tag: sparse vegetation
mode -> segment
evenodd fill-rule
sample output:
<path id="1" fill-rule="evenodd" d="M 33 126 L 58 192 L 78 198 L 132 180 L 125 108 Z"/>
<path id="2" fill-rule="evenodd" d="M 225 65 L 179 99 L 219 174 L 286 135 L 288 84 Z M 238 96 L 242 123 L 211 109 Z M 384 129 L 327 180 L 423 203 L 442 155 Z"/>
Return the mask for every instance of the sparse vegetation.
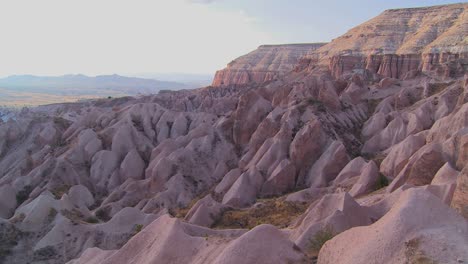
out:
<path id="1" fill-rule="evenodd" d="M 158 94 L 161 94 L 170 93 L 173 91 L 171 90 L 163 89 L 158 92 Z"/>
<path id="2" fill-rule="evenodd" d="M 302 100 L 303 101 L 298 101 L 298 109 L 302 115 L 302 113 L 304 113 L 308 106 L 310 106 L 314 107 L 315 110 L 319 112 L 326 112 L 327 110 L 325 106 L 322 101 L 315 99 L 317 98 L 311 97 L 309 97 Z"/>
<path id="3" fill-rule="evenodd" d="M 54 125 L 55 124 L 63 128 L 65 128 L 69 127 L 70 123 L 71 122 L 61 117 L 55 116 L 53 118 Z"/>
<path id="4" fill-rule="evenodd" d="M 48 219 L 51 221 L 54 219 L 58 212 L 57 211 L 55 208 L 50 208 L 49 211 L 48 215 Z"/>
<path id="5" fill-rule="evenodd" d="M 386 157 L 385 154 L 381 153 L 360 153 L 359 155 L 363 157 L 363 158 L 367 160 L 371 160 L 375 162 L 379 168 L 382 162 L 385 158 Z"/>
<path id="6" fill-rule="evenodd" d="M 437 262 L 433 260 L 424 254 L 424 252 L 419 249 L 420 245 L 420 241 L 417 237 L 406 242 L 405 243 L 405 255 L 407 259 L 406 263 L 417 264 L 437 264 Z"/>
<path id="7" fill-rule="evenodd" d="M 24 186 L 22 190 L 17 193 L 16 198 L 17 204 L 19 205 L 21 204 L 28 199 L 30 194 L 32 191 L 33 190 L 31 186 L 27 185 L 25 186 Z"/>
<path id="8" fill-rule="evenodd" d="M 58 138 L 52 145 L 52 147 L 57 148 L 61 148 L 65 146 L 66 146 L 66 141 L 64 139 L 60 138 Z"/>
<path id="9" fill-rule="evenodd" d="M 325 226 L 324 228 L 316 233 L 310 241 L 309 246 L 309 253 L 314 256 L 317 256 L 320 250 L 327 241 L 331 239 L 336 235 L 332 227 L 330 226 Z"/>
<path id="10" fill-rule="evenodd" d="M 368 112 L 369 114 L 373 114 L 375 111 L 378 105 L 382 100 L 380 99 L 370 99 L 367 101 L 368 105 Z"/>
<path id="11" fill-rule="evenodd" d="M 389 181 L 388 180 L 383 174 L 379 173 L 378 179 L 374 188 L 374 190 L 378 190 L 385 187 L 389 185 Z"/>
<path id="12" fill-rule="evenodd" d="M 4 260 L 7 256 L 11 254 L 11 249 L 9 248 L 2 248 L 4 247 L 0 248 L 0 262 Z"/>
<path id="13" fill-rule="evenodd" d="M 24 213 L 19 213 L 21 214 L 16 215 L 12 218 L 10 219 L 10 223 L 14 224 L 17 223 L 22 222 L 25 218 L 26 217 Z"/>
<path id="14" fill-rule="evenodd" d="M 96 217 L 92 216 L 91 216 L 87 218 L 86 221 L 87 222 L 92 224 L 99 223 L 99 221 Z"/>
<path id="15" fill-rule="evenodd" d="M 23 233 L 12 225 L 1 223 L 0 226 L 0 263 L 8 263 L 6 262 L 5 261 L 6 257 L 12 253 L 12 248 L 14 248 L 17 244 L 20 239 L 23 235 Z"/>
<path id="16" fill-rule="evenodd" d="M 265 199 L 261 200 L 262 204 L 245 210 L 232 210 L 224 212 L 218 221 L 214 225 L 215 228 L 246 228 L 250 229 L 261 224 L 271 224 L 281 228 L 289 226 L 296 217 L 303 213 L 307 208 L 307 203 L 289 202 L 280 199 Z"/>
<path id="17" fill-rule="evenodd" d="M 174 217 L 181 218 L 185 218 L 185 217 L 192 207 L 201 199 L 211 193 L 214 188 L 213 186 L 212 188 L 205 191 L 198 195 L 193 199 L 190 202 L 187 206 L 183 207 L 183 206 L 176 208 L 169 209 L 169 213 Z M 176 173 L 178 169 L 177 165 L 173 165 L 171 169 L 172 169 L 172 174 Z"/>
<path id="18" fill-rule="evenodd" d="M 104 209 L 101 209 L 97 210 L 95 214 L 98 219 L 105 222 L 109 221 L 112 218 L 108 215 L 110 214 Z"/>
<path id="19" fill-rule="evenodd" d="M 136 224 L 134 228 L 135 232 L 136 233 L 142 232 L 140 231 L 143 229 L 143 225 L 141 224 Z"/>
<path id="20" fill-rule="evenodd" d="M 455 82 L 456 81 L 451 81 L 449 82 L 433 83 L 429 83 L 428 86 L 428 96 L 433 96 L 431 95 L 437 94 L 444 90 L 448 87 L 454 84 Z"/>
<path id="21" fill-rule="evenodd" d="M 318 100 L 314 98 L 309 98 L 305 101 L 310 105 L 315 106 L 316 110 L 320 112 L 326 112 L 326 108 L 322 101 Z"/>
<path id="22" fill-rule="evenodd" d="M 130 237 L 132 237 L 138 234 L 143 229 L 143 225 L 141 224 L 135 224 L 131 233 L 130 232 Z"/>
<path id="23" fill-rule="evenodd" d="M 304 122 L 301 120 L 299 120 L 297 124 L 292 130 L 292 140 L 294 140 L 294 139 L 297 134 L 304 126 Z"/>
<path id="24" fill-rule="evenodd" d="M 63 195 L 69 191 L 70 187 L 69 185 L 61 185 L 56 187 L 49 191 L 53 194 L 56 199 L 60 199 Z"/>
<path id="25" fill-rule="evenodd" d="M 77 222 L 82 220 L 84 218 L 83 214 L 79 211 L 75 209 L 71 209 L 73 210 L 60 210 L 61 214 L 73 222 Z"/>
<path id="26" fill-rule="evenodd" d="M 46 246 L 46 247 L 34 251 L 34 260 L 38 261 L 45 260 L 49 260 L 53 258 L 57 255 L 57 253 L 54 247 L 50 246 Z"/>

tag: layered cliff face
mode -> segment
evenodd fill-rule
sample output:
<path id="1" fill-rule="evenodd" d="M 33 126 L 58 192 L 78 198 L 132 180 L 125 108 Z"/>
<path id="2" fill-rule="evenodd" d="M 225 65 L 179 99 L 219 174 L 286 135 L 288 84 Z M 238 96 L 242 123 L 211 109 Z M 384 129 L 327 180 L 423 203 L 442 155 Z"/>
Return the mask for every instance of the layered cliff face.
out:
<path id="1" fill-rule="evenodd" d="M 421 8 L 396 9 L 384 11 L 382 14 L 350 30 L 343 35 L 335 39 L 330 43 L 317 51 L 321 56 L 352 55 L 399 54 L 409 54 L 443 52 L 458 53 L 468 52 L 467 48 L 468 40 L 466 39 L 468 22 L 467 20 L 468 12 L 466 3 L 450 5 Z"/>
<path id="2" fill-rule="evenodd" d="M 407 75 L 414 75 L 418 72 L 433 73 L 442 77 L 461 76 L 468 66 L 468 38 L 468 4 L 456 4 L 452 5 L 418 8 L 387 10 L 375 18 L 352 29 L 342 36 L 314 52 L 310 52 L 306 57 L 310 58 L 313 64 L 317 63 L 327 65 L 335 76 L 339 76 L 344 73 L 359 70 L 366 70 L 386 77 L 403 78 Z"/>
<path id="3" fill-rule="evenodd" d="M 323 46 L 326 43 L 313 43 L 311 44 L 297 44 L 275 45 L 262 45 L 256 50 L 246 55 L 240 57 L 228 64 L 227 68 L 221 70 L 216 73 L 213 83 L 213 86 L 242 85 L 250 83 L 261 83 L 275 79 L 291 71 L 302 56 Z"/>
<path id="4" fill-rule="evenodd" d="M 385 77 L 402 78 L 414 76 L 422 72 L 443 78 L 460 77 L 468 67 L 468 51 L 467 47 L 468 23 L 468 6 L 464 4 L 449 5 L 420 8 L 396 9 L 387 11 L 365 23 L 354 28 L 327 44 L 311 44 L 264 46 L 231 62 L 227 68 L 217 72 L 213 86 L 255 83 L 260 83 L 278 78 L 298 66 L 303 68 L 328 67 L 331 73 L 336 77 L 359 71 L 365 71 Z"/>
<path id="5" fill-rule="evenodd" d="M 468 261 L 468 72 L 462 66 L 459 73 L 441 78 L 435 75 L 417 74 L 393 78 L 365 69 L 324 67 L 301 58 L 290 70 L 268 82 L 248 83 L 173 92 L 139 98 L 104 99 L 83 103 L 49 105 L 22 111 L 9 121 L 0 124 L 0 262 L 15 263 L 231 263 L 461 263 Z M 398 10 L 403 14 L 445 8 L 444 7 Z M 399 19 L 386 21 L 388 27 L 397 27 Z M 383 63 L 375 56 L 373 70 Z M 402 65 L 412 65 L 411 54 Z M 329 60 L 347 60 L 347 56 L 333 57 Z M 450 10 L 459 5 L 445 6 Z"/>

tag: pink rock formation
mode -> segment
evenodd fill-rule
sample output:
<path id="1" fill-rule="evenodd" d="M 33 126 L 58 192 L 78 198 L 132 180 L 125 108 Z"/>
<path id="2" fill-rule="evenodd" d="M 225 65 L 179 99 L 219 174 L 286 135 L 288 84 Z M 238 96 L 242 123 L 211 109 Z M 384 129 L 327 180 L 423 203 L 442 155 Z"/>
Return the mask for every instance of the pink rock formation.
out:
<path id="1" fill-rule="evenodd" d="M 334 180 L 342 168 L 349 162 L 349 158 L 344 147 L 342 143 L 334 141 L 326 150 L 322 155 L 312 167 L 308 174 L 306 181 L 306 185 L 314 187 L 322 187 L 326 186 L 330 181 Z"/>
<path id="2" fill-rule="evenodd" d="M 468 104 L 467 44 L 463 37 L 467 35 L 467 3 L 424 8 L 390 10 L 327 44 L 266 46 L 237 60 L 216 75 L 215 86 L 130 98 L 107 99 L 39 107 L 19 112 L 14 119 L 0 123 L 0 249 L 0 262 L 15 263 L 125 263 L 301 263 L 307 255 L 309 243 L 323 228 L 332 227 L 337 237 L 326 243 L 319 256 L 319 263 L 406 263 L 418 256 L 443 263 L 466 261 L 466 220 L 459 215 L 467 216 Z M 280 220 L 282 229 L 269 225 L 260 225 L 250 230 L 223 229 L 218 225 L 233 215 L 258 218 L 258 223 Z M 180 216 L 181 208 L 188 211 L 184 219 L 171 218 L 168 213 Z M 384 176 L 393 181 L 387 187 Z"/>
<path id="3" fill-rule="evenodd" d="M 395 145 L 390 149 L 389 153 L 386 157 L 382 162 L 380 167 L 380 171 L 386 176 L 391 178 L 395 178 L 404 167 L 408 161 L 409 158 L 418 150 L 425 145 L 425 133 L 423 134 L 411 135 L 401 142 Z"/>
<path id="4" fill-rule="evenodd" d="M 319 231 L 327 227 L 333 229 L 333 232 L 338 233 L 355 226 L 368 225 L 372 222 L 365 209 L 360 206 L 349 194 L 345 193 L 340 194 L 326 195 L 319 202 L 308 208 L 292 236 L 291 238 L 295 241 L 297 245 L 304 249 L 306 249 L 314 235 Z"/>
<path id="5" fill-rule="evenodd" d="M 468 190 L 468 166 L 465 166 L 465 167 L 458 177 L 457 180 L 457 184 L 456 189 L 453 195 L 451 206 L 456 209 L 459 213 L 467 219 L 468 219 L 468 194 L 467 196 Z"/>
<path id="6" fill-rule="evenodd" d="M 308 55 L 311 59 L 318 57 L 323 63 L 330 64 L 329 69 L 335 77 L 357 69 L 364 69 L 387 77 L 402 78 L 411 71 L 438 71 L 447 77 L 458 74 L 459 68 L 452 66 L 460 58 L 466 58 L 467 49 L 463 37 L 467 32 L 467 24 L 466 20 L 467 8 L 465 4 L 438 6 L 423 8 L 387 10 L 380 15 L 354 28 L 335 40 Z"/>
<path id="7" fill-rule="evenodd" d="M 319 255 L 318 263 L 401 263 L 412 262 L 419 258 L 440 263 L 453 263 L 467 259 L 468 227 L 464 218 L 457 214 L 429 192 L 422 190 L 409 189 L 401 196 L 389 212 L 377 222 L 369 226 L 353 228 L 340 234 L 325 244 Z M 406 219 L 403 223 L 401 219 Z"/>
<path id="8" fill-rule="evenodd" d="M 399 187 L 404 183 L 408 183 L 416 185 L 423 185 L 430 184 L 433 178 L 437 172 L 442 166 L 446 161 L 442 152 L 440 145 L 436 144 L 428 144 L 422 148 L 412 155 L 405 167 L 401 170 L 397 177 L 393 180 L 388 189 L 390 191 L 392 191 Z"/>
<path id="9" fill-rule="evenodd" d="M 166 215 L 161 217 L 133 238 L 121 249 L 117 251 L 104 251 L 96 249 L 90 249 L 84 252 L 80 259 L 69 262 L 70 264 L 93 263 L 175 263 L 243 263 L 251 263 L 294 262 L 300 261 L 306 257 L 283 233 L 272 226 L 266 225 L 259 226 L 248 232 L 240 230 L 215 231 L 187 224 Z"/>
<path id="10" fill-rule="evenodd" d="M 323 46 L 326 43 L 315 43 L 311 44 L 297 44 L 275 45 L 262 45 L 256 50 L 246 55 L 239 57 L 228 64 L 227 68 L 216 72 L 216 74 L 212 85 L 215 86 L 242 85 L 252 83 L 261 83 L 275 79 L 293 70 L 296 64 L 302 56 Z"/>

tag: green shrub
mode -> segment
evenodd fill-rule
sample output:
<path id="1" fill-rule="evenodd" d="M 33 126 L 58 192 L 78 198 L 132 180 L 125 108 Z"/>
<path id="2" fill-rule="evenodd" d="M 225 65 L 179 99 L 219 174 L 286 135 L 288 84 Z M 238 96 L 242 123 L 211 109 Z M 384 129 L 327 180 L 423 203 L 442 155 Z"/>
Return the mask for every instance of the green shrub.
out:
<path id="1" fill-rule="evenodd" d="M 52 208 L 49 209 L 48 217 L 51 222 L 54 218 L 55 218 L 58 213 L 56 209 L 52 207 Z"/>
<path id="2" fill-rule="evenodd" d="M 32 191 L 32 187 L 28 185 L 22 189 L 22 190 L 17 193 L 16 198 L 17 204 L 19 205 L 21 204 L 28 199 L 30 194 Z"/>
<path id="3" fill-rule="evenodd" d="M 105 222 L 109 221 L 111 218 L 108 213 L 105 209 L 99 209 L 95 214 L 97 218 Z"/>
<path id="4" fill-rule="evenodd" d="M 310 241 L 310 249 L 314 254 L 318 254 L 318 253 L 322 247 L 327 241 L 331 239 L 336 235 L 331 226 L 325 226 L 322 230 L 318 231 Z"/>
<path id="5" fill-rule="evenodd" d="M 389 185 L 389 181 L 388 180 L 383 174 L 379 173 L 379 176 L 374 189 L 377 190 L 378 190 Z"/>
<path id="6" fill-rule="evenodd" d="M 134 228 L 136 233 L 138 233 L 143 229 L 143 225 L 141 224 L 136 224 Z"/>
<path id="7" fill-rule="evenodd" d="M 46 246 L 46 247 L 34 251 L 33 256 L 34 261 L 44 261 L 52 259 L 56 257 L 57 256 L 57 252 L 54 247 L 50 246 Z"/>
<path id="8" fill-rule="evenodd" d="M 99 221 L 96 217 L 92 216 L 91 216 L 87 218 L 86 221 L 86 222 L 94 224 L 95 223 L 99 223 Z"/>

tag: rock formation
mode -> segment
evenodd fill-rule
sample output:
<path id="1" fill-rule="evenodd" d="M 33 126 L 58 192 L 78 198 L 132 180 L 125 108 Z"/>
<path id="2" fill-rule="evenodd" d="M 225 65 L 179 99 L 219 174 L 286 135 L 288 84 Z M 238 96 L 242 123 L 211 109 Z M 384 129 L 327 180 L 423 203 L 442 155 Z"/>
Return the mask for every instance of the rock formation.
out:
<path id="1" fill-rule="evenodd" d="M 99 99 L 94 101 L 43 106 L 19 112 L 14 118 L 0 124 L 0 262 L 19 263 L 311 263 L 468 263 L 467 195 L 468 123 L 467 4 L 455 4 L 423 8 L 390 10 L 327 44 L 267 46 L 238 59 L 217 74 L 214 86 L 134 98 Z"/>
<path id="2" fill-rule="evenodd" d="M 231 62 L 227 65 L 227 68 L 216 72 L 212 86 L 218 86 L 241 85 L 252 83 L 261 83 L 279 78 L 281 76 L 293 70 L 300 58 L 309 52 L 314 51 L 324 45 L 326 43 L 314 43 L 312 44 L 295 44 L 273 45 L 261 45 L 258 49 L 236 59 Z"/>

